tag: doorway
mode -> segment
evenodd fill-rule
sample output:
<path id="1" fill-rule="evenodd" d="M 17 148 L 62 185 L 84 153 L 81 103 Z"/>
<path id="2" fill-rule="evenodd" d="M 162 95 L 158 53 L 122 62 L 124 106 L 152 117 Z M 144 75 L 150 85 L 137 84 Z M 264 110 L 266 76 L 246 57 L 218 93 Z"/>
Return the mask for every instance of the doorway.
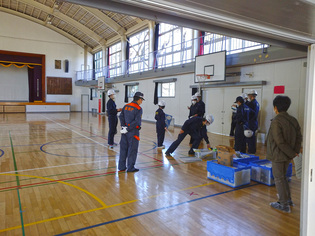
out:
<path id="1" fill-rule="evenodd" d="M 89 94 L 81 94 L 81 112 L 89 112 Z"/>

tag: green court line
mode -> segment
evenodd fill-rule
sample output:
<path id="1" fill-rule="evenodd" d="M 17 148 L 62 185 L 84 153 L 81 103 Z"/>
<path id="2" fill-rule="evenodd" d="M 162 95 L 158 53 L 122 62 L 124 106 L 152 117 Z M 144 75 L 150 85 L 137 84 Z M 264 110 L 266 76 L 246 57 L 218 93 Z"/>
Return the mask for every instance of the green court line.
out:
<path id="1" fill-rule="evenodd" d="M 18 174 L 16 161 L 14 151 L 11 135 L 10 131 L 9 130 L 9 135 L 11 147 L 12 155 L 14 163 L 15 173 L 17 174 L 16 176 L 17 186 L 21 186 L 20 185 Z M 20 214 L 22 230 L 22 235 L 25 236 L 24 223 L 22 209 L 21 202 L 20 198 L 19 187 L 15 190 L 17 190 L 19 205 Z"/>

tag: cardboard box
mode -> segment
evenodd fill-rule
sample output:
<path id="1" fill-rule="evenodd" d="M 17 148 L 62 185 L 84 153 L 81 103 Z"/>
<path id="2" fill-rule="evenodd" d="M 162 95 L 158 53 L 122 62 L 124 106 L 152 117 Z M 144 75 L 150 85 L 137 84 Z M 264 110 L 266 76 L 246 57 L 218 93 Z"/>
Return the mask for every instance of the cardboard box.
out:
<path id="1" fill-rule="evenodd" d="M 222 145 L 217 145 L 216 148 L 218 153 L 218 157 L 217 159 L 219 164 L 227 166 L 233 166 L 233 158 L 235 158 L 236 157 L 234 149 L 228 146 Z"/>

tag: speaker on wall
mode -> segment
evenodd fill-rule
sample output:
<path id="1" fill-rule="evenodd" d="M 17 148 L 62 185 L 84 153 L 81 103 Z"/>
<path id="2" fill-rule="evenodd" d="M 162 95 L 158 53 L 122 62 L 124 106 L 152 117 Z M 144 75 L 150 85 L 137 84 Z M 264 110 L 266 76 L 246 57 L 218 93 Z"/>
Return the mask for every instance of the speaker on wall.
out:
<path id="1" fill-rule="evenodd" d="M 65 60 L 65 73 L 68 73 L 69 71 L 69 61 L 67 60 Z"/>

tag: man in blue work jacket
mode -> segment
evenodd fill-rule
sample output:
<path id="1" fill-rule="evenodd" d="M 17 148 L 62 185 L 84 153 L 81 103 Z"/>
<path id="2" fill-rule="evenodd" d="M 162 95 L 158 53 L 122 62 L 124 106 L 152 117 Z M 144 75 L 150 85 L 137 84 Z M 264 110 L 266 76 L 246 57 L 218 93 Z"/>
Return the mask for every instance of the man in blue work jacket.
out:
<path id="1" fill-rule="evenodd" d="M 166 104 L 165 101 L 162 100 L 158 102 L 158 105 L 160 107 L 156 110 L 155 115 L 156 124 L 157 140 L 157 148 L 162 149 L 166 147 L 163 144 L 165 136 L 166 125 L 165 120 L 165 114 L 163 110 L 164 109 Z"/>
<path id="2" fill-rule="evenodd" d="M 248 127 L 249 113 L 250 110 L 248 106 L 246 104 L 245 106 L 244 99 L 240 96 L 239 95 L 236 99 L 235 103 L 237 103 L 238 107 L 237 106 L 236 118 L 235 137 L 235 151 L 239 151 L 243 153 L 246 153 L 246 141 L 244 133 L 244 127 L 246 128 Z"/>
<path id="3" fill-rule="evenodd" d="M 201 100 L 202 98 L 201 93 L 197 92 L 196 91 L 195 95 L 197 98 L 197 104 L 196 102 L 197 108 L 197 116 L 202 117 L 204 117 L 205 111 L 205 103 Z"/>
<path id="4" fill-rule="evenodd" d="M 250 137 L 248 138 L 247 136 L 246 140 L 248 147 L 248 153 L 251 154 L 255 154 L 256 152 L 256 137 L 255 133 L 258 128 L 258 115 L 260 107 L 259 104 L 256 99 L 257 93 L 257 91 L 255 90 L 251 90 L 248 94 L 249 101 L 246 105 L 250 108 L 249 118 L 248 127 L 252 132 L 253 130 L 253 135 Z"/>
<path id="5" fill-rule="evenodd" d="M 122 171 L 127 170 L 127 172 L 136 172 L 140 169 L 135 168 L 135 164 L 137 157 L 138 148 L 140 139 L 139 136 L 139 131 L 141 127 L 142 108 L 140 106 L 144 99 L 144 95 L 140 92 L 136 92 L 131 103 L 126 104 L 123 108 L 121 113 L 119 117 L 121 124 L 122 129 L 121 130 L 120 153 L 118 170 Z"/>
<path id="6" fill-rule="evenodd" d="M 183 126 L 182 126 L 179 134 L 177 140 L 172 143 L 165 153 L 165 155 L 169 155 L 175 151 L 175 150 L 180 144 L 186 136 L 188 133 L 193 139 L 192 147 L 191 147 L 188 153 L 190 155 L 195 153 L 193 149 L 198 149 L 200 143 L 202 139 L 203 138 L 204 138 L 207 144 L 207 148 L 210 148 L 210 143 L 208 138 L 207 133 L 206 125 L 210 125 L 214 120 L 213 116 L 211 115 L 207 115 L 206 118 L 198 117 L 198 116 L 190 118 L 191 119 L 186 120 Z"/>
<path id="7" fill-rule="evenodd" d="M 118 122 L 117 113 L 121 111 L 123 109 L 119 108 L 118 109 L 116 108 L 115 97 L 116 93 L 115 92 L 113 89 L 109 89 L 107 93 L 109 99 L 106 105 L 108 118 L 109 127 L 108 138 L 108 144 L 110 149 L 112 149 L 118 144 L 114 143 L 114 136 L 117 132 L 117 126 Z"/>

